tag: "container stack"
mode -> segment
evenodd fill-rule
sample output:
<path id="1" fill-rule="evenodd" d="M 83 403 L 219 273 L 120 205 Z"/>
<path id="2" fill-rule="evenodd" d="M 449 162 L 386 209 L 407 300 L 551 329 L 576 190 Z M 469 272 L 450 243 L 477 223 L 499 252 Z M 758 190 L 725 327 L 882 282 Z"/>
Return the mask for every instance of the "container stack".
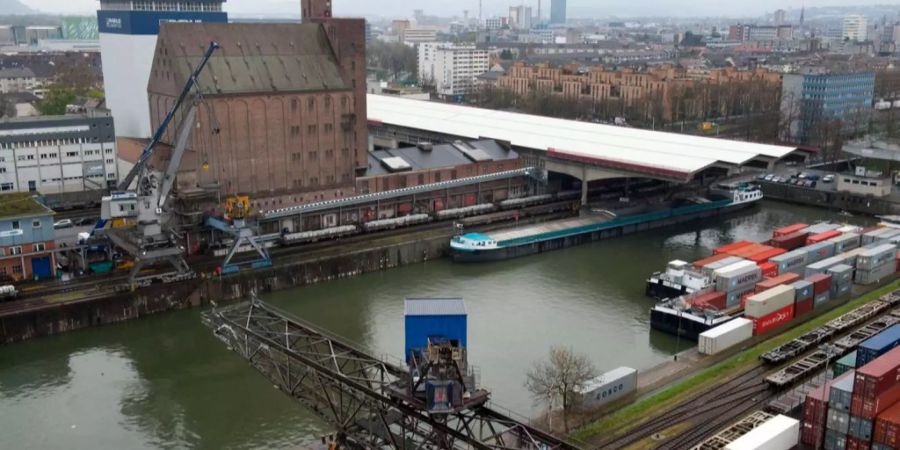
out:
<path id="1" fill-rule="evenodd" d="M 807 232 L 812 235 L 818 234 L 833 230 L 837 230 L 843 226 L 841 225 L 829 222 L 819 222 L 821 223 L 814 224 L 803 230 Z"/>
<path id="2" fill-rule="evenodd" d="M 803 273 L 803 269 L 807 264 L 807 253 L 803 248 L 799 248 L 769 259 L 773 263 L 778 267 L 778 272 L 779 274 L 788 272 Z"/>
<path id="3" fill-rule="evenodd" d="M 900 324 L 894 324 L 862 342 L 857 346 L 855 367 L 863 367 L 889 351 L 900 345 Z"/>
<path id="4" fill-rule="evenodd" d="M 792 251 L 805 245 L 806 239 L 810 234 L 799 230 L 799 232 L 772 238 L 769 243 L 771 246 L 783 249 L 787 251 Z"/>
<path id="5" fill-rule="evenodd" d="M 860 247 L 861 243 L 861 238 L 859 234 L 848 232 L 832 238 L 827 241 L 832 243 L 835 247 L 835 254 L 843 253 Z"/>
<path id="6" fill-rule="evenodd" d="M 830 295 L 831 299 L 836 299 L 845 297 L 850 295 L 852 289 L 853 273 L 853 267 L 845 264 L 841 264 L 832 267 L 827 270 L 827 274 L 831 276 L 831 280 Z"/>
<path id="7" fill-rule="evenodd" d="M 749 291 L 754 290 L 756 284 L 762 277 L 762 272 L 758 265 L 751 261 L 743 260 L 743 261 L 718 269 L 714 271 L 715 286 L 715 290 L 726 294 L 726 307 L 737 306 L 740 302 L 741 295 Z"/>
<path id="8" fill-rule="evenodd" d="M 773 232 L 773 238 L 777 238 L 793 234 L 804 230 L 809 227 L 809 224 L 797 223 L 788 226 L 776 229 Z"/>
<path id="9" fill-rule="evenodd" d="M 896 272 L 896 255 L 897 249 L 895 245 L 891 244 L 881 244 L 875 246 L 869 247 L 860 252 L 856 260 L 856 269 L 854 281 L 859 284 L 868 285 L 876 283 L 892 275 Z"/>
<path id="10" fill-rule="evenodd" d="M 814 449 L 819 449 L 823 447 L 826 433 L 828 406 L 832 384 L 840 378 L 828 381 L 825 385 L 815 388 L 806 395 L 803 406 L 803 412 L 801 426 L 801 442 Z"/>
<path id="11" fill-rule="evenodd" d="M 807 281 L 813 284 L 814 308 L 820 308 L 826 305 L 830 299 L 830 292 L 832 281 L 832 276 L 827 274 L 815 274 L 805 279 Z"/>
<path id="12" fill-rule="evenodd" d="M 873 439 L 871 450 L 891 450 L 900 448 L 900 402 L 890 407 L 877 416 L 874 426 Z"/>
<path id="13" fill-rule="evenodd" d="M 738 249 L 755 244 L 752 241 L 742 240 L 718 247 L 713 250 L 713 255 L 726 254 L 730 254 Z"/>
<path id="14" fill-rule="evenodd" d="M 854 350 L 836 361 L 833 367 L 833 374 L 834 378 L 856 368 L 857 355 L 857 351 Z"/>
<path id="15" fill-rule="evenodd" d="M 812 311 L 814 303 L 813 284 L 805 280 L 799 280 L 790 285 L 794 290 L 795 301 L 794 316 L 798 317 Z"/>
<path id="16" fill-rule="evenodd" d="M 900 229 L 890 228 L 880 228 L 866 232 L 862 236 L 861 241 L 862 245 L 886 242 L 900 235 Z"/>
<path id="17" fill-rule="evenodd" d="M 767 279 L 765 279 L 756 284 L 755 291 L 757 293 L 785 284 L 791 284 L 801 279 L 801 277 L 794 273 L 789 272 Z"/>
<path id="18" fill-rule="evenodd" d="M 894 348 L 864 366 L 859 367 L 855 372 L 850 417 L 848 427 L 847 448 L 870 448 L 871 444 L 874 439 L 874 429 L 879 416 L 900 400 L 900 383 L 897 382 L 900 375 L 900 348 Z"/>
<path id="19" fill-rule="evenodd" d="M 828 450 L 835 449 L 845 449 L 847 441 L 847 434 L 849 430 L 849 414 L 852 400 L 853 388 L 855 380 L 855 371 L 849 371 L 840 377 L 832 382 L 829 395 L 824 448 Z"/>
<path id="20" fill-rule="evenodd" d="M 726 309 L 726 295 L 724 292 L 712 291 L 706 291 L 686 298 L 687 303 L 694 307 L 702 309 L 711 309 L 722 310 Z"/>
<path id="21" fill-rule="evenodd" d="M 807 246 L 818 243 L 823 242 L 836 237 L 840 236 L 842 233 L 836 230 L 829 230 L 821 233 L 809 235 L 806 240 L 806 244 Z"/>
<path id="22" fill-rule="evenodd" d="M 745 317 L 753 321 L 754 325 L 754 335 L 762 334 L 792 320 L 794 316 L 794 288 L 786 285 L 780 285 L 770 289 L 753 295 L 748 298 L 745 307 Z"/>

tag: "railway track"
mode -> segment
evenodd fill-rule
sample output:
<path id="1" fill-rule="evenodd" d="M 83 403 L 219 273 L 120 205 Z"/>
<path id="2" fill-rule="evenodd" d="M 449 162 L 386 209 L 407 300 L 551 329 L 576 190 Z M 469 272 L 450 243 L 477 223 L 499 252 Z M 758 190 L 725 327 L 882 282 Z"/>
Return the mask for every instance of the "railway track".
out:
<path id="1" fill-rule="evenodd" d="M 681 441 L 681 433 L 675 436 L 664 435 L 666 431 L 683 424 L 694 424 L 701 418 L 726 417 L 724 424 L 769 398 L 772 394 L 768 390 L 768 386 L 762 377 L 767 369 L 761 365 L 757 365 L 747 371 L 694 397 L 683 402 L 657 416 L 634 427 L 626 426 L 615 431 L 619 437 L 602 443 L 594 448 L 601 449 L 621 449 L 647 439 L 658 441 L 660 446 L 664 446 L 673 441 Z M 741 411 L 735 415 L 736 409 Z"/>

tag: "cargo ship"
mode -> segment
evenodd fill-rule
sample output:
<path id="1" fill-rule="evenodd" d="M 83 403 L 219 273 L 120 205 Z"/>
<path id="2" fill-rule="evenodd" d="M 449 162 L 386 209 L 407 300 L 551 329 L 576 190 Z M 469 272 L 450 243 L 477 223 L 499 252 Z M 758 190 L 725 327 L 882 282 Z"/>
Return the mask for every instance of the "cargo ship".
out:
<path id="1" fill-rule="evenodd" d="M 647 294 L 659 300 L 650 312 L 652 328 L 696 340 L 703 333 L 738 317 L 745 317 L 753 322 L 753 335 L 760 334 L 787 324 L 795 318 L 827 305 L 833 300 L 850 296 L 852 284 L 871 285 L 892 279 L 900 266 L 897 247 L 900 242 L 900 231 L 887 228 L 862 229 L 856 226 L 824 222 L 813 225 L 797 224 L 774 230 L 772 238 L 765 243 L 739 241 L 714 249 L 712 256 L 690 263 L 676 260 L 669 263 L 664 273 L 654 273 L 647 281 Z M 660 280 L 665 280 L 671 292 L 682 292 L 674 296 L 659 299 L 658 294 L 662 293 Z"/>
<path id="2" fill-rule="evenodd" d="M 595 210 L 582 217 L 551 222 L 485 234 L 479 233 L 469 233 L 453 237 L 450 243 L 450 256 L 454 262 L 476 262 L 501 260 L 534 254 L 602 239 L 718 215 L 750 206 L 762 199 L 762 191 L 756 186 L 742 185 L 714 190 L 710 198 L 696 197 L 656 203 L 644 202 L 639 206 Z"/>

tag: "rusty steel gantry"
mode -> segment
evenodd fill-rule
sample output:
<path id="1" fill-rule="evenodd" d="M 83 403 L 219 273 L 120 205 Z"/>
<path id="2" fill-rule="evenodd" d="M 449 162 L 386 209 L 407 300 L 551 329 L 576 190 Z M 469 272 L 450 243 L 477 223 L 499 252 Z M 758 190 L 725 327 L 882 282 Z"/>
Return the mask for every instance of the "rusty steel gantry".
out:
<path id="1" fill-rule="evenodd" d="M 255 298 L 248 302 L 211 310 L 203 314 L 203 323 L 232 350 L 236 352 L 284 392 L 300 402 L 335 428 L 338 444 L 341 448 L 364 449 L 481 449 L 578 450 L 575 446 L 518 421 L 483 404 L 448 414 L 429 414 L 397 394 L 410 385 L 409 374 L 401 364 L 390 363 L 375 357 L 334 336 Z"/>

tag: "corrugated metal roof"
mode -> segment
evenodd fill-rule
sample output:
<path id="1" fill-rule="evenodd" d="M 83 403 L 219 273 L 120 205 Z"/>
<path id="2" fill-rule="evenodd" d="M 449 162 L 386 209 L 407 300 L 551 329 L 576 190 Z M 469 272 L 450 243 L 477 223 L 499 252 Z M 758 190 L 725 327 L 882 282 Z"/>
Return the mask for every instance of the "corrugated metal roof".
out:
<path id="1" fill-rule="evenodd" d="M 348 88 L 341 76 L 336 59 L 323 29 L 319 24 L 190 23 L 163 23 L 161 27 L 151 77 L 151 90 L 157 92 L 178 91 L 212 40 L 221 46 L 213 55 L 199 77 L 199 84 L 204 94 L 317 91 Z M 172 77 L 159 76 L 171 70 Z"/>
<path id="2" fill-rule="evenodd" d="M 552 150 L 573 155 L 684 173 L 694 173 L 716 163 L 742 165 L 756 158 L 782 158 L 793 152 L 796 148 L 653 131 L 477 108 L 465 106 L 369 94 L 367 100 L 369 120 L 382 123 L 470 138 L 484 137 L 509 141 L 515 146 L 546 151 Z"/>
<path id="3" fill-rule="evenodd" d="M 463 298 L 405 298 L 405 316 L 424 316 L 447 315 L 467 315 L 465 304 Z"/>

